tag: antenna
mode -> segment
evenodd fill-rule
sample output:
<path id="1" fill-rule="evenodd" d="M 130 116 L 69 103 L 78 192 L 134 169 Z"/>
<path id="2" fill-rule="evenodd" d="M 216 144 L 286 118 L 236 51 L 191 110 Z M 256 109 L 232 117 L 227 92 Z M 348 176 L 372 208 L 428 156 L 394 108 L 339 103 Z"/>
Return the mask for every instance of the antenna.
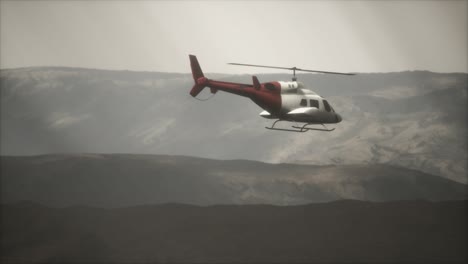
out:
<path id="1" fill-rule="evenodd" d="M 293 72 L 292 82 L 297 80 L 296 75 L 296 71 L 308 72 L 319 73 L 329 74 L 346 75 L 356 75 L 353 73 L 347 73 L 337 72 L 323 71 L 313 70 L 303 69 L 295 67 L 283 67 L 271 66 L 259 65 L 251 64 L 233 63 L 228 63 L 229 65 L 246 66 L 255 67 L 270 68 L 277 69 L 292 70 Z"/>

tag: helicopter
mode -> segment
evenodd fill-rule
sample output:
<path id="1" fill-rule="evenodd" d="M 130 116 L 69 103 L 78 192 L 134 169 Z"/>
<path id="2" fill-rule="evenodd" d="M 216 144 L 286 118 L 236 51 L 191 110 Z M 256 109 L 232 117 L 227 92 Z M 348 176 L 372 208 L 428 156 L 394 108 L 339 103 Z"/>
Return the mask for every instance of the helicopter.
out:
<path id="1" fill-rule="evenodd" d="M 204 88 L 208 87 L 213 95 L 219 90 L 233 94 L 249 98 L 260 107 L 264 110 L 259 115 L 264 118 L 277 120 L 269 127 L 264 127 L 267 129 L 280 131 L 297 132 L 305 132 L 313 130 L 330 132 L 336 129 L 334 128 L 328 129 L 324 124 L 335 124 L 341 122 L 342 118 L 333 108 L 328 101 L 316 93 L 310 90 L 305 88 L 304 84 L 298 81 L 296 77 L 296 71 L 345 75 L 356 75 L 352 73 L 347 73 L 323 71 L 310 70 L 293 67 L 282 67 L 236 63 L 227 63 L 231 65 L 257 67 L 292 70 L 293 74 L 292 81 L 287 82 L 283 81 L 275 81 L 260 83 L 256 76 L 252 76 L 252 84 L 245 84 L 212 80 L 205 77 L 195 55 L 189 55 L 191 69 L 193 78 L 195 83 L 190 92 L 190 96 L 196 97 Z M 291 128 L 279 128 L 274 126 L 281 121 L 304 123 L 302 126 L 292 124 Z M 314 127 L 314 125 L 320 125 L 323 127 Z"/>

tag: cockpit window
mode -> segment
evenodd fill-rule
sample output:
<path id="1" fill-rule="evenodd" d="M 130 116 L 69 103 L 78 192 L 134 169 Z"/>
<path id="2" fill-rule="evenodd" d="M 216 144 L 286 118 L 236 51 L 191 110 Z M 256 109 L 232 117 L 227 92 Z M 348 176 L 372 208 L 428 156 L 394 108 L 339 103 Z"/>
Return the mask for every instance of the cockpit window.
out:
<path id="1" fill-rule="evenodd" d="M 331 106 L 329 104 L 326 100 L 323 100 L 324 106 L 326 111 L 329 112 L 331 111 Z"/>
<path id="2" fill-rule="evenodd" d="M 319 102 L 316 100 L 311 99 L 310 101 L 309 99 L 310 105 L 310 107 L 316 107 L 318 110 L 319 106 Z"/>
<path id="3" fill-rule="evenodd" d="M 306 99 L 302 99 L 300 103 L 300 106 L 307 106 L 307 100 Z"/>

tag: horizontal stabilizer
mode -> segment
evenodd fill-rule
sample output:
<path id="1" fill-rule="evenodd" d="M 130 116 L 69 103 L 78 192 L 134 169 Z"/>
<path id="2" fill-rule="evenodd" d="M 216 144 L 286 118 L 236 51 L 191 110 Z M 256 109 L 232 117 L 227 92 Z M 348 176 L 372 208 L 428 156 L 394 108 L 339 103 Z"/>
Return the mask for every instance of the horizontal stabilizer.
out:
<path id="1" fill-rule="evenodd" d="M 276 119 L 276 117 L 272 116 L 269 112 L 265 111 L 262 111 L 259 115 L 264 118 L 271 119 Z"/>

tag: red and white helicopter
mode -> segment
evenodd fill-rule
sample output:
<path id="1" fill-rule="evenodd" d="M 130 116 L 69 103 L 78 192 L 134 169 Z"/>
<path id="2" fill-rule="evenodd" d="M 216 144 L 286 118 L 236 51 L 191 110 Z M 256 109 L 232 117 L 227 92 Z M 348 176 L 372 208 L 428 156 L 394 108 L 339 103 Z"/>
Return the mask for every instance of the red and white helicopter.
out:
<path id="1" fill-rule="evenodd" d="M 253 84 L 246 84 L 227 82 L 208 79 L 204 75 L 197 59 L 195 55 L 189 55 L 192 73 L 195 83 L 189 94 L 195 97 L 206 87 L 210 88 L 211 93 L 215 93 L 219 90 L 249 98 L 264 110 L 259 116 L 270 119 L 277 119 L 271 126 L 265 128 L 273 130 L 297 132 L 306 132 L 311 130 L 326 131 L 334 131 L 328 128 L 323 124 L 334 124 L 342 121 L 341 117 L 324 98 L 308 89 L 306 89 L 302 83 L 298 82 L 295 75 L 296 71 L 346 75 L 355 75 L 351 73 L 347 73 L 307 70 L 294 67 L 289 68 L 285 67 L 280 67 L 248 64 L 228 63 L 232 65 L 248 66 L 269 68 L 293 70 L 293 77 L 291 82 L 276 81 L 260 83 L 256 76 L 252 76 Z M 276 128 L 275 125 L 280 121 L 285 121 L 305 123 L 301 126 L 294 125 L 290 128 Z M 310 127 L 311 125 L 322 125 L 323 128 Z"/>

